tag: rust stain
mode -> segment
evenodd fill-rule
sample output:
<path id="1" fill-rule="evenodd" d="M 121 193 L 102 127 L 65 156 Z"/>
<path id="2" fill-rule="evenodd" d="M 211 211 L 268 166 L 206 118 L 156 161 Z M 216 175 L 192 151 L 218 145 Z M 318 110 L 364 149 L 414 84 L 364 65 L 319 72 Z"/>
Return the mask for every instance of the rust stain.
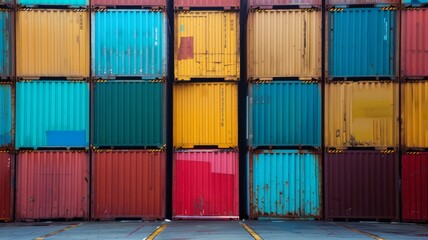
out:
<path id="1" fill-rule="evenodd" d="M 193 37 L 181 37 L 180 40 L 180 45 L 178 53 L 178 60 L 180 60 L 193 59 L 194 57 L 193 41 Z"/>

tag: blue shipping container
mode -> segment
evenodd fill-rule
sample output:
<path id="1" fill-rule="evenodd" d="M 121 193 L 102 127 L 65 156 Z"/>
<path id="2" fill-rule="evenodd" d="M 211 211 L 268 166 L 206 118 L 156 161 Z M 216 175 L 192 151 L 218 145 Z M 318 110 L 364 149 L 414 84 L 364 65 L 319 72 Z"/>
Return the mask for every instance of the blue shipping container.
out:
<path id="1" fill-rule="evenodd" d="M 44 5 L 64 6 L 77 7 L 84 7 L 89 5 L 89 0 L 17 0 L 17 4 L 22 6 L 33 7 Z"/>
<path id="2" fill-rule="evenodd" d="M 249 89 L 249 123 L 248 142 L 251 147 L 270 146 L 306 146 L 321 147 L 321 85 L 316 83 L 308 83 L 300 81 L 271 81 L 273 82 L 259 84 L 255 83 L 250 84 Z"/>
<path id="3" fill-rule="evenodd" d="M 0 11 L 0 24 L 1 28 L 0 37 L 0 77 L 4 79 L 9 78 L 13 75 L 13 60 L 12 56 L 13 50 L 12 45 L 13 27 L 12 22 L 13 24 L 13 17 L 12 12 L 8 11 Z"/>
<path id="4" fill-rule="evenodd" d="M 0 84 L 0 148 L 10 148 L 13 142 L 12 119 L 13 119 L 12 112 L 12 85 Z"/>
<path id="5" fill-rule="evenodd" d="M 249 153 L 249 165 L 250 218 L 270 218 L 277 217 L 284 218 L 317 219 L 321 218 L 321 213 L 322 165 L 320 159 L 320 154 L 307 151 L 291 150 L 263 150 Z"/>
<path id="6" fill-rule="evenodd" d="M 32 82 L 18 82 L 16 86 L 16 148 L 31 148 L 36 149 L 50 147 L 89 147 L 89 84 L 84 82 L 52 81 L 38 81 Z"/>
<path id="7" fill-rule="evenodd" d="M 409 6 L 421 6 L 425 4 L 428 4 L 428 0 L 403 0 L 403 4 Z"/>
<path id="8" fill-rule="evenodd" d="M 397 11 L 383 10 L 380 8 L 346 8 L 342 11 L 330 11 L 328 14 L 329 32 L 328 39 L 328 78 L 360 77 L 388 77 L 393 78 L 396 73 L 396 37 L 396 19 Z"/>
<path id="9" fill-rule="evenodd" d="M 94 77 L 105 79 L 120 77 L 141 77 L 144 79 L 158 79 L 166 76 L 166 36 L 165 32 L 166 24 L 166 16 L 164 12 L 156 12 L 145 10 L 109 10 L 107 11 L 97 12 L 93 13 L 92 24 L 92 58 L 93 60 L 92 73 Z"/>

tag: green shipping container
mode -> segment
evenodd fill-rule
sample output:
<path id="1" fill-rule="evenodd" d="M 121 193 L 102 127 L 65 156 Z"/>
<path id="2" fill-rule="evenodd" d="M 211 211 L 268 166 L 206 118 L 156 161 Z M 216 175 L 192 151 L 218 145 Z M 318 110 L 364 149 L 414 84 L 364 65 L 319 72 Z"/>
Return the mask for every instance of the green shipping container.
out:
<path id="1" fill-rule="evenodd" d="M 165 144 L 164 129 L 164 84 L 160 82 L 120 81 L 111 81 L 109 82 L 99 82 L 94 84 L 94 96 L 93 137 L 93 146 L 98 147 L 161 147 Z"/>

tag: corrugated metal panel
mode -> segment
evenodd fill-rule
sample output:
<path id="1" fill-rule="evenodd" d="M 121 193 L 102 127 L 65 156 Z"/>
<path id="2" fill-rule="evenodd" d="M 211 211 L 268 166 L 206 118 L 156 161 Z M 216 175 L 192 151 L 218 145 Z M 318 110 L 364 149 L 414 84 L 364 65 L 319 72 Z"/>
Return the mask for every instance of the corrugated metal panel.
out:
<path id="1" fill-rule="evenodd" d="M 12 45 L 13 41 L 13 27 L 14 29 L 13 21 L 14 23 L 13 16 L 14 16 L 12 12 L 5 10 L 0 11 L 0 26 L 1 30 L 0 35 L 0 77 L 3 78 L 8 78 L 12 77 L 13 73 L 13 68 L 14 64 L 13 59 L 13 49 Z M 1 3 L 0 4 L 13 4 L 9 1 Z"/>
<path id="2" fill-rule="evenodd" d="M 394 77 L 396 74 L 396 30 L 396 17 L 397 11 L 382 10 L 382 8 L 346 8 L 341 11 L 330 11 L 328 14 L 329 27 L 328 42 L 328 71 L 329 77 Z"/>
<path id="3" fill-rule="evenodd" d="M 400 0 L 327 0 L 327 4 L 330 5 L 363 5 L 372 4 L 376 5 L 387 4 L 393 4 L 395 5 L 400 3 Z"/>
<path id="4" fill-rule="evenodd" d="M 12 160 L 13 155 L 9 153 L 5 152 L 0 152 L 0 208 L 0 220 L 5 221 L 9 221 L 12 219 L 11 204 L 12 204 L 11 197 L 12 190 L 11 187 L 12 163 L 13 159 Z"/>
<path id="5" fill-rule="evenodd" d="M 239 169 L 238 152 L 227 152 L 216 150 L 195 150 L 191 151 L 182 151 L 174 153 L 173 164 L 173 212 L 172 214 L 174 218 L 239 218 Z"/>
<path id="6" fill-rule="evenodd" d="M 35 152 L 25 152 L 19 153 L 17 157 L 16 196 L 16 220 L 22 220 L 45 219 L 58 219 L 89 218 L 89 158 L 87 153 L 82 152 L 60 151 L 39 151 Z"/>
<path id="7" fill-rule="evenodd" d="M 69 10 L 34 10 L 28 11 L 17 11 L 17 76 L 26 79 L 36 79 L 41 76 L 46 77 L 57 77 L 57 76 L 80 79 L 89 77 L 90 60 L 89 43 L 90 32 L 89 23 L 89 13 Z"/>
<path id="8" fill-rule="evenodd" d="M 398 179 L 399 175 L 398 162 L 398 155 L 382 153 L 378 151 L 347 151 L 339 154 L 331 153 L 326 154 L 325 165 L 325 196 L 326 220 L 341 219 L 360 219 L 391 220 L 396 221 L 399 217 L 398 202 L 399 186 Z"/>
<path id="9" fill-rule="evenodd" d="M 94 109 L 95 113 L 93 117 L 94 125 L 93 146 L 154 146 L 161 147 L 165 144 L 164 133 L 164 103 L 163 99 L 164 91 L 164 84 L 162 83 L 119 81 L 121 82 L 114 82 L 96 83 L 94 93 Z"/>
<path id="10" fill-rule="evenodd" d="M 428 76 L 428 8 L 419 8 L 416 10 L 406 10 L 402 11 L 402 31 L 401 35 L 402 41 L 401 46 L 402 60 L 401 58 L 402 67 L 401 65 L 402 76 L 408 77 L 421 76 Z"/>
<path id="11" fill-rule="evenodd" d="M 249 6 L 253 8 L 253 7 L 266 8 L 272 8 L 273 6 L 277 6 L 296 5 L 321 5 L 323 1 L 319 0 L 249 0 Z"/>
<path id="12" fill-rule="evenodd" d="M 405 5 L 420 6 L 423 4 L 427 4 L 428 2 L 428 0 L 403 0 L 403 4 Z"/>
<path id="13" fill-rule="evenodd" d="M 249 90 L 249 136 L 248 141 L 250 146 L 254 147 L 263 146 L 292 146 L 301 145 L 321 147 L 321 86 L 316 83 L 306 83 L 299 81 L 274 81 L 274 82 L 262 84 L 255 83 L 250 85 Z"/>
<path id="14" fill-rule="evenodd" d="M 74 7 L 83 7 L 89 5 L 89 0 L 17 0 L 17 4 L 23 6 L 33 7 L 43 5 L 43 6 L 47 5 L 51 5 L 60 6 L 62 5 Z"/>
<path id="15" fill-rule="evenodd" d="M 350 147 L 377 147 L 382 148 L 398 146 L 398 85 L 394 83 L 368 82 L 347 82 L 338 84 L 334 83 L 326 84 L 325 115 L 326 127 L 326 146 L 339 148 Z"/>
<path id="16" fill-rule="evenodd" d="M 10 5 L 14 3 L 14 1 L 12 0 L 0 0 L 0 5 Z"/>
<path id="17" fill-rule="evenodd" d="M 402 102 L 403 106 L 402 107 L 403 130 L 402 134 L 403 138 L 403 145 L 407 147 L 414 148 L 428 148 L 428 98 L 427 94 L 428 92 L 428 82 L 420 82 L 418 83 L 406 83 L 402 85 L 402 96 L 403 94 Z"/>
<path id="18" fill-rule="evenodd" d="M 192 148 L 196 146 L 216 146 L 220 148 L 233 148 L 237 146 L 238 132 L 237 127 L 238 123 L 237 114 L 237 84 L 233 83 L 194 83 L 190 84 L 178 84 L 174 85 L 174 104 L 173 109 L 174 127 L 174 147 L 179 148 Z"/>
<path id="19" fill-rule="evenodd" d="M 89 137 L 89 84 L 82 82 L 52 81 L 37 81 L 33 82 L 18 82 L 16 88 L 17 88 L 16 107 L 16 148 L 33 148 L 35 149 L 43 147 L 88 147 Z"/>
<path id="20" fill-rule="evenodd" d="M 321 11 L 309 11 L 302 9 L 294 9 L 292 10 L 271 10 L 251 12 L 249 15 L 248 26 L 248 78 L 265 79 L 271 80 L 274 77 L 299 77 L 304 79 L 321 78 L 321 19 L 322 15 Z"/>
<path id="21" fill-rule="evenodd" d="M 322 178 L 321 161 L 320 154 L 297 150 L 264 150 L 250 153 L 249 165 L 250 187 L 250 218 L 269 217 L 300 218 L 321 218 L 321 190 Z"/>
<path id="22" fill-rule="evenodd" d="M 192 78 L 223 78 L 226 80 L 235 80 L 239 79 L 240 60 L 239 53 L 239 28 L 238 13 L 232 12 L 208 11 L 195 11 L 191 12 L 175 13 L 175 78 L 178 80 L 189 80 Z"/>
<path id="23" fill-rule="evenodd" d="M 175 8 L 179 8 L 188 9 L 191 7 L 221 7 L 225 9 L 235 9 L 239 8 L 240 4 L 240 0 L 174 0 L 174 4 Z"/>
<path id="24" fill-rule="evenodd" d="M 167 43 L 166 38 L 166 14 L 163 12 L 157 12 L 145 10 L 109 10 L 107 11 L 97 12 L 93 13 L 92 24 L 92 75 L 98 78 L 112 78 L 120 76 L 139 76 L 145 79 L 154 79 L 166 76 L 166 47 Z"/>
<path id="25" fill-rule="evenodd" d="M 424 152 L 425 153 L 408 153 L 403 155 L 402 162 L 402 210 L 403 220 L 408 221 L 428 221 L 428 153 Z"/>
<path id="26" fill-rule="evenodd" d="M 12 85 L 0 84 L 0 148 L 11 148 L 13 145 L 13 129 L 12 125 L 13 119 L 13 109 L 12 105 L 13 101 L 12 94 Z"/>
<path id="27" fill-rule="evenodd" d="M 93 200 L 92 217 L 95 219 L 111 220 L 116 218 L 131 217 L 139 217 L 145 219 L 161 219 L 165 217 L 165 170 L 165 152 L 158 152 L 135 150 L 119 151 L 97 152 L 93 153 Z"/>
<path id="28" fill-rule="evenodd" d="M 162 6 L 160 7 L 165 7 L 166 5 L 166 0 L 92 0 L 90 5 L 97 6 L 142 6 L 157 7 Z"/>

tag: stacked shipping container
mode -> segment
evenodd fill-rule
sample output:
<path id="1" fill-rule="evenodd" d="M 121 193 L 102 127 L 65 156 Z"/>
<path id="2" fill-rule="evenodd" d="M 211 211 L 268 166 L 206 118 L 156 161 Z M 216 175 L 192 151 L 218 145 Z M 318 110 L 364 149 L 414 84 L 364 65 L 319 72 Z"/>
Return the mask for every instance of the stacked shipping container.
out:
<path id="1" fill-rule="evenodd" d="M 265 218 L 322 219 L 321 196 L 322 163 L 320 151 L 321 143 L 321 46 L 321 38 L 322 15 L 320 1 L 250 1 L 247 31 L 248 49 L 247 71 L 249 80 L 248 91 L 248 134 L 247 138 L 249 146 L 248 160 L 249 180 L 249 217 L 254 218 Z M 290 150 L 303 148 L 309 150 Z"/>
<path id="2" fill-rule="evenodd" d="M 16 130 L 15 147 L 18 151 L 16 162 L 16 220 L 51 219 L 89 219 L 89 155 L 87 151 L 89 147 L 89 62 L 90 18 L 87 9 L 89 1 L 46 1 L 40 0 L 31 1 L 23 0 L 16 3 L 20 8 L 16 12 L 16 74 L 18 82 L 16 84 Z"/>
<path id="3" fill-rule="evenodd" d="M 418 6 L 404 8 L 402 12 L 401 55 L 402 97 L 401 101 L 402 105 L 402 144 L 403 148 L 402 163 L 402 218 L 406 221 L 428 221 L 427 197 L 428 187 L 427 182 L 428 170 L 427 153 L 428 147 L 427 130 L 428 110 L 426 107 L 428 103 L 427 91 L 428 83 L 428 7 L 419 7 L 427 1 L 402 1 L 406 5 Z"/>
<path id="4" fill-rule="evenodd" d="M 175 0 L 175 39 L 174 44 L 175 80 L 173 88 L 173 144 L 175 150 L 173 156 L 173 207 L 172 212 L 173 218 L 220 218 L 235 219 L 239 218 L 238 175 L 239 164 L 237 148 L 238 144 L 238 82 L 240 73 L 239 42 L 239 15 L 236 11 L 239 7 L 239 1 L 187 1 Z"/>
<path id="5" fill-rule="evenodd" d="M 343 1 L 331 0 L 327 2 L 327 18 L 326 45 L 327 51 L 325 95 L 325 145 L 327 151 L 325 161 L 325 216 L 327 220 L 342 219 L 379 219 L 395 220 L 399 219 L 398 198 L 398 164 L 399 130 L 398 126 L 399 110 L 398 101 L 399 97 L 397 45 L 398 24 L 397 1 Z"/>
<path id="6" fill-rule="evenodd" d="M 92 64 L 91 71 L 93 80 L 92 87 L 92 149 L 92 218 L 96 220 L 111 220 L 119 218 L 160 219 L 165 218 L 165 172 L 166 159 L 164 150 L 165 142 L 165 112 L 164 104 L 166 71 L 167 45 L 166 35 L 167 23 L 165 8 L 166 1 L 92 1 Z"/>

